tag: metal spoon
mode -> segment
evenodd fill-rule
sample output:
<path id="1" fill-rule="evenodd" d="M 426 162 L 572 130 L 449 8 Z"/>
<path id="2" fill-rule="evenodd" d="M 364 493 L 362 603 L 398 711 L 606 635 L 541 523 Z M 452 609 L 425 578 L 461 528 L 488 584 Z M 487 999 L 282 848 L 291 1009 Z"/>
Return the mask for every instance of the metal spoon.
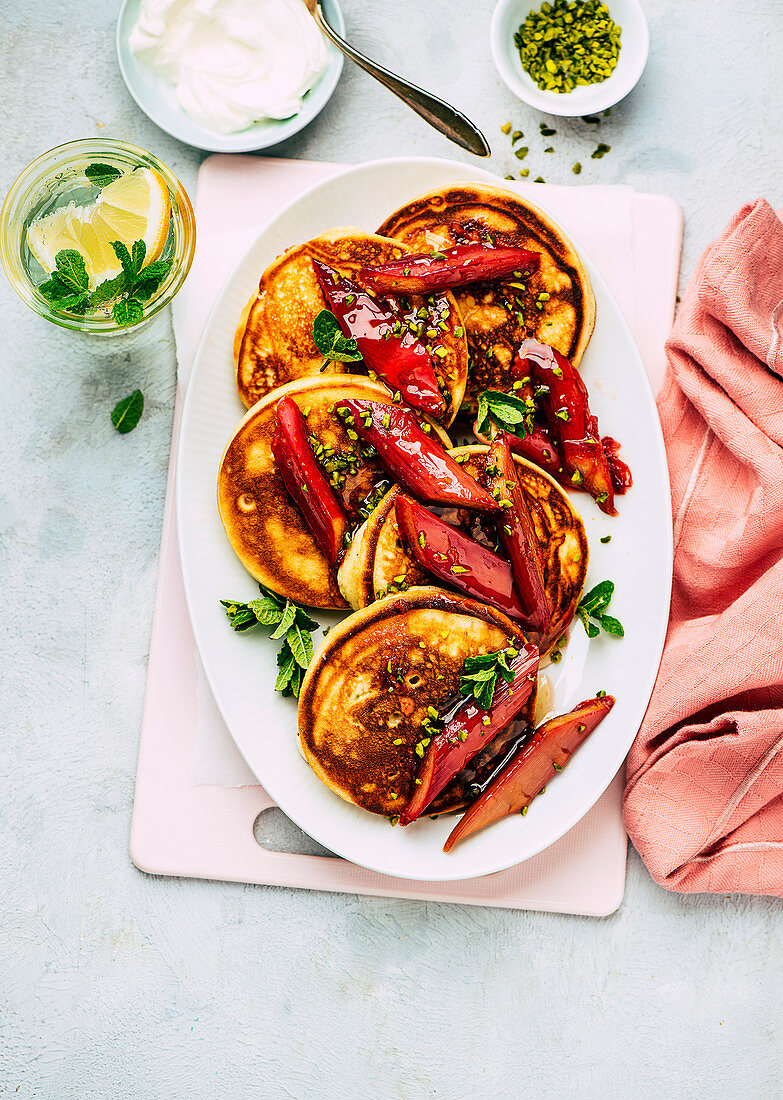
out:
<path id="1" fill-rule="evenodd" d="M 481 131 L 462 113 L 447 103 L 380 66 L 352 47 L 334 31 L 324 16 L 319 0 L 303 0 L 324 35 L 346 56 L 390 90 L 433 127 L 462 148 L 478 156 L 490 156 L 491 150 Z"/>

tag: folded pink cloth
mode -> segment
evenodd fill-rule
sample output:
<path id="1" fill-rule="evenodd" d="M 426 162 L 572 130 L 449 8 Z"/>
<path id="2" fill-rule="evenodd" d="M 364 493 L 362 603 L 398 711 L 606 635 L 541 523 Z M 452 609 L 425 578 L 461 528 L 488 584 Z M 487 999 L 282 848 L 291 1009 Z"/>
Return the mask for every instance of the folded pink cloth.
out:
<path id="1" fill-rule="evenodd" d="M 624 809 L 627 830 L 654 878 L 661 886 L 680 891 L 736 892 L 783 895 L 783 222 L 762 198 L 738 212 L 721 238 L 706 251 L 690 284 L 667 347 L 669 370 L 658 405 L 668 455 L 674 519 L 674 582 L 669 628 L 655 691 L 628 761 Z"/>

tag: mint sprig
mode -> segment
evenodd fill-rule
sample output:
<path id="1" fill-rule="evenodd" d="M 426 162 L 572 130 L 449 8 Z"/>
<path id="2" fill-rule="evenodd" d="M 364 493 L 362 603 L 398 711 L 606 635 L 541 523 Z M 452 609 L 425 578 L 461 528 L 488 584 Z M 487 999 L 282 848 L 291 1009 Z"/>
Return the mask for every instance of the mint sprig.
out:
<path id="1" fill-rule="evenodd" d="M 118 169 L 111 165 L 103 163 L 91 163 L 85 170 L 85 175 L 94 186 L 101 189 L 120 177 L 123 173 Z"/>
<path id="2" fill-rule="evenodd" d="M 619 620 L 605 613 L 616 587 L 612 581 L 606 580 L 599 583 L 584 596 L 576 609 L 577 615 L 582 623 L 589 638 L 598 637 L 601 628 L 608 634 L 618 637 L 624 637 L 624 629 Z"/>
<path id="3" fill-rule="evenodd" d="M 80 252 L 74 249 L 66 249 L 58 252 L 55 258 L 56 267 L 48 280 L 38 286 L 38 291 L 54 306 L 59 310 L 83 315 L 89 307 L 90 296 L 88 292 L 89 280 L 84 260 Z"/>
<path id="4" fill-rule="evenodd" d="M 146 247 L 144 240 L 137 240 L 128 248 L 123 242 L 115 241 L 110 243 L 123 269 L 118 275 L 99 284 L 93 291 L 89 291 L 89 278 L 83 257 L 77 249 L 60 250 L 55 257 L 56 267 L 49 279 L 39 285 L 38 290 L 58 311 L 82 315 L 116 299 L 112 308 L 112 316 L 117 326 L 126 327 L 137 324 L 143 319 L 144 305 L 156 292 L 171 270 L 172 260 L 156 260 L 145 267 Z"/>
<path id="5" fill-rule="evenodd" d="M 473 696 L 478 707 L 486 712 L 491 708 L 494 694 L 499 678 L 510 684 L 514 678 L 513 670 L 509 666 L 508 661 L 518 656 L 518 650 L 510 647 L 503 650 L 466 658 L 462 670 L 459 688 L 460 694 Z"/>
<path id="6" fill-rule="evenodd" d="M 522 438 L 533 432 L 533 419 L 535 411 L 535 405 L 532 399 L 521 398 L 512 393 L 504 393 L 500 391 L 485 390 L 478 396 L 477 429 L 480 434 L 486 434 L 491 421 L 504 431 Z"/>
<path id="7" fill-rule="evenodd" d="M 361 360 L 362 356 L 358 350 L 356 340 L 345 336 L 342 331 L 336 317 L 331 311 L 324 309 L 316 317 L 313 324 L 313 339 L 316 346 L 325 359 L 334 361 L 353 362 Z"/>
<path id="8" fill-rule="evenodd" d="M 318 628 L 318 624 L 303 608 L 291 601 L 283 598 L 260 584 L 261 597 L 248 602 L 220 600 L 232 627 L 236 632 L 243 632 L 259 625 L 276 628 L 270 635 L 271 640 L 283 639 L 277 658 L 279 670 L 274 689 L 285 696 L 291 695 L 298 698 L 305 672 L 312 659 L 313 653 L 312 631 Z"/>

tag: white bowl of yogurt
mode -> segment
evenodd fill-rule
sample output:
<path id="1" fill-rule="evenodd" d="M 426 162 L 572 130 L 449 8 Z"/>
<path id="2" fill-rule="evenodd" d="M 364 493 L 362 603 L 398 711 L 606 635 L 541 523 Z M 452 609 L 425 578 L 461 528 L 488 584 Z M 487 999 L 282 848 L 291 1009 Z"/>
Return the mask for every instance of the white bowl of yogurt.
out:
<path id="1" fill-rule="evenodd" d="M 129 92 L 142 110 L 159 127 L 186 144 L 209 151 L 231 153 L 261 150 L 293 136 L 317 116 L 332 94 L 342 71 L 343 57 L 323 36 L 301 0 L 181 0 L 125 0 L 118 19 L 116 40 L 119 66 Z M 337 0 L 321 0 L 326 18 L 340 35 L 344 35 L 344 21 Z"/>

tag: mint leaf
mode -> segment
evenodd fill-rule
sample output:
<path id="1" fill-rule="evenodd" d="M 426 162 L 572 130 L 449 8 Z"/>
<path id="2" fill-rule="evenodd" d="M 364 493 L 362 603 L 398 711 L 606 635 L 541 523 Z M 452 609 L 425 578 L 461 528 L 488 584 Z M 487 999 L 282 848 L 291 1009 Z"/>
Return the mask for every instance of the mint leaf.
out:
<path id="1" fill-rule="evenodd" d="M 605 614 L 602 614 L 594 616 L 600 624 L 604 631 L 614 636 L 620 637 L 624 637 L 624 629 L 621 623 L 617 619 Z"/>
<path id="2" fill-rule="evenodd" d="M 155 261 L 143 269 L 133 288 L 133 296 L 145 301 L 149 299 L 157 290 L 170 272 L 172 265 L 172 260 L 165 261 Z"/>
<path id="3" fill-rule="evenodd" d="M 255 617 L 257 622 L 268 626 L 278 624 L 283 617 L 283 611 L 281 606 L 273 599 L 267 596 L 265 596 L 249 602 L 246 606 L 251 610 Z"/>
<path id="4" fill-rule="evenodd" d="M 133 291 L 133 296 L 137 299 L 143 302 L 148 301 L 156 292 L 159 288 L 165 276 L 153 277 L 149 279 L 143 277 L 136 282 Z"/>
<path id="5" fill-rule="evenodd" d="M 296 605 L 296 624 L 302 629 L 311 632 L 318 629 L 319 624 L 313 619 L 300 607 Z"/>
<path id="6" fill-rule="evenodd" d="M 598 636 L 600 632 L 599 628 L 591 620 L 586 610 L 582 607 L 577 607 L 577 614 L 589 638 L 594 638 Z"/>
<path id="7" fill-rule="evenodd" d="M 486 390 L 481 396 L 484 400 L 487 411 L 488 418 L 503 430 L 523 438 L 533 430 L 533 418 L 535 411 L 535 406 L 533 402 L 519 397 L 512 393 L 505 393 L 498 391 Z"/>
<path id="8" fill-rule="evenodd" d="M 89 282 L 84 259 L 79 251 L 73 249 L 68 249 L 59 251 L 55 257 L 57 269 L 56 273 L 60 280 L 73 290 L 85 292 L 88 288 Z"/>
<path id="9" fill-rule="evenodd" d="M 585 629 L 590 639 L 598 636 L 600 632 L 599 627 L 609 634 L 616 637 L 624 637 L 624 630 L 621 623 L 615 618 L 604 613 L 604 609 L 608 606 L 614 592 L 615 586 L 613 582 L 606 580 L 597 585 L 581 599 L 577 609 L 577 614 Z"/>
<path id="10" fill-rule="evenodd" d="M 291 601 L 287 600 L 260 584 L 261 597 L 246 604 L 236 601 L 220 601 L 233 628 L 238 631 L 244 631 L 259 624 L 277 627 L 269 637 L 274 641 L 286 635 L 277 656 L 279 670 L 274 689 L 285 696 L 298 697 L 305 671 L 313 657 L 313 644 L 310 632 L 318 628 L 318 623 L 309 616 L 306 611 Z"/>
<path id="11" fill-rule="evenodd" d="M 85 175 L 93 185 L 99 188 L 103 188 L 121 176 L 122 172 L 116 168 L 110 165 L 102 163 L 92 163 L 85 170 Z"/>
<path id="12" fill-rule="evenodd" d="M 489 424 L 489 404 L 486 396 L 486 392 L 482 392 L 479 396 L 478 401 L 477 420 L 476 429 L 479 434 L 486 434 Z"/>
<path id="13" fill-rule="evenodd" d="M 120 296 L 125 291 L 127 283 L 126 273 L 122 272 L 112 279 L 105 280 L 96 287 L 92 294 L 92 301 L 93 305 L 97 305 L 102 304 Z"/>
<path id="14" fill-rule="evenodd" d="M 285 693 L 291 682 L 298 667 L 296 662 L 288 647 L 285 647 L 286 657 L 280 668 L 275 684 L 275 690 L 279 692 Z"/>
<path id="15" fill-rule="evenodd" d="M 139 273 L 143 267 L 146 254 L 146 245 L 142 238 L 133 242 L 132 246 L 131 263 L 132 261 L 135 275 Z"/>
<path id="16" fill-rule="evenodd" d="M 283 637 L 294 624 L 296 617 L 296 607 L 288 601 L 286 605 L 284 612 L 275 630 L 270 636 L 271 640 L 277 640 Z"/>
<path id="17" fill-rule="evenodd" d="M 91 297 L 86 291 L 82 293 L 59 298 L 52 303 L 60 311 L 82 315 L 87 312 L 91 305 Z"/>
<path id="18" fill-rule="evenodd" d="M 358 351 L 355 339 L 346 337 L 342 332 L 336 317 L 331 311 L 324 309 L 316 317 L 313 324 L 313 339 L 316 346 L 326 360 L 353 362 L 361 360 L 362 356 Z"/>
<path id="19" fill-rule="evenodd" d="M 142 320 L 143 316 L 143 307 L 141 303 L 134 298 L 127 298 L 114 304 L 112 311 L 112 316 L 117 325 L 123 327 L 127 327 L 136 324 Z"/>
<path id="20" fill-rule="evenodd" d="M 131 256 L 125 244 L 120 241 L 111 241 L 111 246 L 115 253 L 130 283 L 132 283 L 136 274 Z"/>
<path id="21" fill-rule="evenodd" d="M 596 611 L 600 611 L 607 607 L 612 597 L 615 586 L 613 582 L 607 580 L 601 582 L 588 592 L 580 601 L 579 606 L 584 607 L 586 611 L 590 614 Z"/>
<path id="22" fill-rule="evenodd" d="M 40 284 L 37 288 L 42 295 L 51 301 L 55 301 L 61 298 L 68 297 L 73 295 L 73 288 L 64 282 L 55 271 L 52 275 L 50 279 Z"/>
<path id="23" fill-rule="evenodd" d="M 478 707 L 484 710 L 490 710 L 499 675 L 508 683 L 513 681 L 514 673 L 508 666 L 509 650 L 502 650 L 468 657 L 464 661 L 459 687 L 460 694 L 472 695 Z"/>
<path id="24" fill-rule="evenodd" d="M 142 392 L 138 389 L 117 403 L 111 414 L 111 419 L 114 426 L 119 433 L 126 434 L 133 430 L 138 424 L 143 412 L 144 400 Z"/>
<path id="25" fill-rule="evenodd" d="M 297 625 L 291 627 L 286 636 L 286 640 L 297 663 L 302 669 L 306 669 L 312 659 L 313 653 L 312 637 L 309 632 L 301 630 Z"/>
<path id="26" fill-rule="evenodd" d="M 248 609 L 247 605 L 239 605 L 239 607 L 227 603 L 227 615 L 232 626 L 235 631 L 240 632 L 250 629 L 258 625 L 258 621 L 252 611 Z M 234 607 L 233 613 L 230 607 Z"/>

